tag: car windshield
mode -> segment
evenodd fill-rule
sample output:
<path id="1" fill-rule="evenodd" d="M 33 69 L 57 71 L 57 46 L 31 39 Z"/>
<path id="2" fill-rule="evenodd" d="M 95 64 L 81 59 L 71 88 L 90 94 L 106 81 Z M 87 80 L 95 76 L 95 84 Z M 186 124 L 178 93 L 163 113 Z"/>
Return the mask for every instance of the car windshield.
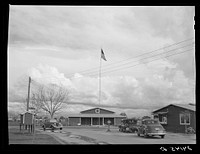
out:
<path id="1" fill-rule="evenodd" d="M 147 119 L 146 124 L 158 124 L 158 121 L 156 120 L 148 120 Z"/>
<path id="2" fill-rule="evenodd" d="M 131 119 L 125 119 L 127 120 L 123 120 L 122 123 L 125 124 L 136 124 L 138 122 Z"/>

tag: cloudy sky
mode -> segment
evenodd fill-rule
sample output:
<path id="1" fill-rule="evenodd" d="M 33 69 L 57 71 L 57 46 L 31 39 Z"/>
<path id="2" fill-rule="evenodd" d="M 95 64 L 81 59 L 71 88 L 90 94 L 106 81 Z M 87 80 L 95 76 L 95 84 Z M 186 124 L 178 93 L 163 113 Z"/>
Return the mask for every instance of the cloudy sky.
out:
<path id="1" fill-rule="evenodd" d="M 153 110 L 172 103 L 195 103 L 194 91 L 195 87 L 194 35 L 194 7 L 126 7 L 86 6 L 82 7 L 68 6 L 11 6 L 9 14 L 8 62 L 8 90 L 9 110 L 20 110 L 22 101 L 27 94 L 28 75 L 35 81 L 46 84 L 51 83 L 61 84 L 67 87 L 70 92 L 70 100 L 63 113 L 78 113 L 83 110 L 98 106 L 118 112 L 125 112 L 130 116 L 136 116 L 148 114 Z M 98 102 L 98 95 L 100 56 L 101 47 L 105 54 L 107 61 L 102 60 L 101 79 L 101 90 L 102 92 L 101 103 Z"/>

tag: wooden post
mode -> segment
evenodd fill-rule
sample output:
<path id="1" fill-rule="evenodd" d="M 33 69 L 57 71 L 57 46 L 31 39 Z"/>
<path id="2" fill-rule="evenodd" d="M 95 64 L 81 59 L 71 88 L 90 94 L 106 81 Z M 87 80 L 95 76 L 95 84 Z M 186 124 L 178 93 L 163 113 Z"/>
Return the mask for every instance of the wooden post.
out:
<path id="1" fill-rule="evenodd" d="M 29 110 L 29 106 L 30 94 L 30 89 L 31 77 L 29 77 L 28 92 L 28 96 L 27 103 L 27 112 Z"/>

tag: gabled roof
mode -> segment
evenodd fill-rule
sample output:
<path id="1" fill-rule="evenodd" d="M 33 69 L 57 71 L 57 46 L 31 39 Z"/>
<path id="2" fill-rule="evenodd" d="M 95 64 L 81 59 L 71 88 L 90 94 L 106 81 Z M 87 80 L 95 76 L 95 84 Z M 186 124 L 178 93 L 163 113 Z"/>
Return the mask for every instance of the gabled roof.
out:
<path id="1" fill-rule="evenodd" d="M 91 109 L 86 110 L 79 112 L 82 114 L 92 114 L 96 113 L 96 110 L 99 110 L 99 112 L 101 115 L 103 111 L 104 114 L 114 114 L 115 112 L 101 108 L 93 108 Z"/>
<path id="2" fill-rule="evenodd" d="M 186 109 L 193 111 L 196 111 L 196 106 L 195 105 L 185 104 L 170 104 L 166 106 L 161 108 L 154 111 L 153 112 L 153 113 L 157 112 L 162 109 L 166 108 L 170 106 L 174 106 Z"/>
<path id="3" fill-rule="evenodd" d="M 126 116 L 119 115 L 115 114 L 72 114 L 67 116 L 72 118 L 73 117 L 83 117 L 87 118 L 85 117 L 89 118 L 91 117 L 95 118 L 96 116 L 96 118 L 100 117 L 109 118 L 119 117 L 120 118 L 126 118 Z"/>
<path id="4" fill-rule="evenodd" d="M 174 104 L 174 106 L 176 106 L 190 110 L 195 111 L 196 111 L 196 106 L 195 105 L 183 104 Z"/>

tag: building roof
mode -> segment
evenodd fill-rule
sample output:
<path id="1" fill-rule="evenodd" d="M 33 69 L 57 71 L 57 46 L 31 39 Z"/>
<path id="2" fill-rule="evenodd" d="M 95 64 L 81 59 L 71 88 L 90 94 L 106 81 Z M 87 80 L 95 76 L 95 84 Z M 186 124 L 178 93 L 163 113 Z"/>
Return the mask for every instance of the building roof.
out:
<path id="1" fill-rule="evenodd" d="M 26 111 L 19 114 L 22 115 L 26 113 L 33 114 L 35 115 L 36 114 L 31 111 Z"/>
<path id="2" fill-rule="evenodd" d="M 95 114 L 97 110 L 98 110 L 98 111 L 101 115 L 103 111 L 103 114 L 114 114 L 115 112 L 101 108 L 92 108 L 90 109 L 79 112 L 82 114 L 89 114 L 94 113 Z"/>
<path id="3" fill-rule="evenodd" d="M 189 110 L 196 111 L 196 106 L 195 105 L 185 104 L 173 104 L 176 106 L 184 108 Z"/>
<path id="4" fill-rule="evenodd" d="M 125 118 L 126 116 L 119 115 L 115 114 L 70 114 L 72 115 L 68 115 L 68 117 L 106 117 L 104 118 L 118 117 Z"/>
<path id="5" fill-rule="evenodd" d="M 186 109 L 193 111 L 196 111 L 196 106 L 195 105 L 185 104 L 172 104 L 168 105 L 159 109 L 158 109 L 152 112 L 154 113 L 159 111 L 160 110 L 165 108 L 169 106 L 174 106 Z"/>

